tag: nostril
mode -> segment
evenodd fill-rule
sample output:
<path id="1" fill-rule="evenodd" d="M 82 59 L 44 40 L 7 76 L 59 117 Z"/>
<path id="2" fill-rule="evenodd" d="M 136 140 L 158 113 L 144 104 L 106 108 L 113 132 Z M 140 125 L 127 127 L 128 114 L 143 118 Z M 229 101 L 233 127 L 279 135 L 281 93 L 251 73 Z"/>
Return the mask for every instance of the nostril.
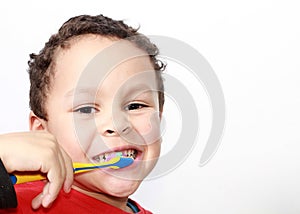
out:
<path id="1" fill-rule="evenodd" d="M 115 132 L 112 130 L 107 130 L 105 131 L 109 134 L 113 134 Z"/>
<path id="2" fill-rule="evenodd" d="M 110 136 L 118 134 L 119 132 L 113 129 L 106 129 L 104 134 L 107 135 L 112 135 Z M 130 126 L 127 126 L 127 127 L 121 130 L 119 131 L 121 131 L 120 134 L 125 134 L 129 133 L 131 129 Z"/>

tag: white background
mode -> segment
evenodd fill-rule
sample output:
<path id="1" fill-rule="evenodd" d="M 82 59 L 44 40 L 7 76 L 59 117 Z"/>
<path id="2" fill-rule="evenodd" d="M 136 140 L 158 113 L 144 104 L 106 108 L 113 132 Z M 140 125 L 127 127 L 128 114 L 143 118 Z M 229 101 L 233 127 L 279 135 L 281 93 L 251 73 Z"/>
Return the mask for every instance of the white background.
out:
<path id="1" fill-rule="evenodd" d="M 215 214 L 252 213 L 293 214 L 300 213 L 300 138 L 299 134 L 300 106 L 300 7 L 298 1 L 261 0 L 243 1 L 239 0 L 183 1 L 176 3 L 172 1 L 72 1 L 66 2 L 54 0 L 50 1 L 8 1 L 1 3 L 0 12 L 0 53 L 1 67 L 0 78 L 1 118 L 0 133 L 28 130 L 28 83 L 27 66 L 28 54 L 40 50 L 51 34 L 55 33 L 63 22 L 73 16 L 81 14 L 102 14 L 117 19 L 126 19 L 135 25 L 140 24 L 143 34 L 169 36 L 186 42 L 198 50 L 211 64 L 222 85 L 226 101 L 226 127 L 220 147 L 211 161 L 203 167 L 199 167 L 200 156 L 207 138 L 211 119 L 206 96 L 201 86 L 198 87 L 202 98 L 197 101 L 201 119 L 199 141 L 185 162 L 173 171 L 157 179 L 144 182 L 133 198 L 155 213 L 196 213 Z M 168 132 L 165 137 L 163 151 L 170 150 L 178 135 L 178 128 L 167 121 L 172 113 L 172 102 L 166 105 L 166 125 Z"/>

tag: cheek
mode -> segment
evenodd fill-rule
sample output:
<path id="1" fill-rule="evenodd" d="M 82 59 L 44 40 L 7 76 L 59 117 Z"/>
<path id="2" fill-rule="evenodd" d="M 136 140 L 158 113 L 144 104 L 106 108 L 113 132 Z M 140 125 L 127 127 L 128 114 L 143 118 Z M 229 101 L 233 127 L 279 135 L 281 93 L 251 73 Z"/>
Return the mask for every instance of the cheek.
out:
<path id="1" fill-rule="evenodd" d="M 149 113 L 142 115 L 134 117 L 131 117 L 131 123 L 135 129 L 143 138 L 148 145 L 154 143 L 158 141 L 160 141 L 161 137 L 160 126 L 160 121 L 159 114 L 156 112 L 149 112 Z"/>
<path id="2" fill-rule="evenodd" d="M 61 118 L 55 121 L 51 121 L 51 122 L 48 127 L 48 131 L 55 136 L 55 137 L 60 145 L 65 151 L 72 159 L 72 160 L 77 162 L 86 160 L 85 159 L 85 142 L 83 139 L 87 138 L 87 135 L 83 136 L 82 137 L 83 133 L 79 131 L 76 130 L 80 128 L 75 126 L 73 118 L 65 117 L 61 117 Z"/>

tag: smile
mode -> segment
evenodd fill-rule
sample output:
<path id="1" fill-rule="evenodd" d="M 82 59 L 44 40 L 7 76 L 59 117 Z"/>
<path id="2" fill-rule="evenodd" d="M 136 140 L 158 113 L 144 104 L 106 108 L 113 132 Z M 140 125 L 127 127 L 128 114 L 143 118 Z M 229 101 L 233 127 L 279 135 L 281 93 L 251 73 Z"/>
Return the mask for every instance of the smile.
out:
<path id="1" fill-rule="evenodd" d="M 126 157 L 136 159 L 138 152 L 136 149 L 127 149 L 125 150 L 113 152 L 110 152 L 97 155 L 93 157 L 92 156 L 92 160 L 99 163 L 108 161 L 113 158 L 116 157 Z"/>

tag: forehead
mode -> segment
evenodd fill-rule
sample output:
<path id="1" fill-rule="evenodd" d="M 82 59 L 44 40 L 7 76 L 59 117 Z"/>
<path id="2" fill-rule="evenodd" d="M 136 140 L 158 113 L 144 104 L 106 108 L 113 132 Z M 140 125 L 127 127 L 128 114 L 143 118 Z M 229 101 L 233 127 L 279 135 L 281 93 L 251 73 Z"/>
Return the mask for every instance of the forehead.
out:
<path id="1" fill-rule="evenodd" d="M 95 56 L 106 48 L 111 46 L 119 40 L 115 38 L 105 37 L 97 35 L 93 35 L 87 34 L 89 35 L 81 35 L 70 39 L 65 42 L 63 47 L 59 47 L 55 52 L 53 62 L 55 74 L 56 76 L 63 75 L 67 71 L 73 71 L 74 76 L 76 71 L 82 71 Z"/>
<path id="2" fill-rule="evenodd" d="M 69 41 L 67 48 L 58 48 L 55 59 L 55 72 L 53 86 L 60 84 L 65 87 L 74 88 L 75 85 L 81 88 L 87 87 L 91 88 L 93 86 L 98 87 L 104 81 L 119 81 L 118 84 L 139 72 L 147 72 L 147 77 L 139 78 L 140 80 L 145 81 L 149 76 L 149 70 L 153 71 L 153 67 L 150 61 L 150 56 L 130 42 L 114 38 L 104 37 L 97 35 L 87 35 L 75 38 Z M 155 76 L 155 71 L 151 73 Z"/>

